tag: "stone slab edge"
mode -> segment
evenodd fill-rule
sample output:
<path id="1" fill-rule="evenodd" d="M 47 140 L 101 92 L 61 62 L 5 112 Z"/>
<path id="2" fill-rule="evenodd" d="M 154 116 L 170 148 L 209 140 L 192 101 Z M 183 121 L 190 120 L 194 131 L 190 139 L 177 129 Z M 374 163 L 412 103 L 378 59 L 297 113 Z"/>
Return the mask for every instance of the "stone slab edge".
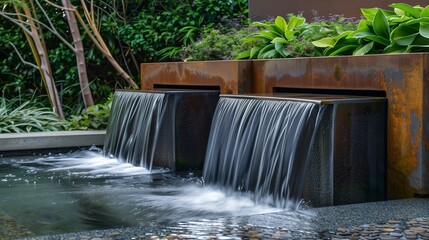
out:
<path id="1" fill-rule="evenodd" d="M 22 150 L 45 149 L 60 148 L 79 147 L 83 147 L 95 145 L 99 146 L 103 145 L 106 132 L 103 129 L 98 131 L 65 131 L 45 132 L 23 133 L 12 133 L 0 134 L 0 151 L 15 151 Z"/>

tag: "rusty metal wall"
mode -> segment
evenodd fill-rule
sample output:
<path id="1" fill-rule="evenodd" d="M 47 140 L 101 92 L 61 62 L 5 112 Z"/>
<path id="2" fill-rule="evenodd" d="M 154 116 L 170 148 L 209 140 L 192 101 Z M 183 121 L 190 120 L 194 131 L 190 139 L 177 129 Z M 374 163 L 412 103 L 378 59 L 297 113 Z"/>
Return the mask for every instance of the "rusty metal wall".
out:
<path id="1" fill-rule="evenodd" d="M 143 90 L 152 90 L 155 88 L 174 88 L 174 86 L 181 88 L 184 86 L 217 87 L 222 94 L 226 94 L 249 93 L 253 92 L 252 65 L 252 61 L 232 61 L 212 61 L 190 62 L 153 63 L 141 64 L 141 84 Z"/>
<path id="2" fill-rule="evenodd" d="M 296 1 L 284 0 L 249 0 L 249 17 L 254 20 L 259 20 L 272 18 L 278 16 L 286 17 L 290 13 L 296 13 L 294 14 L 302 13 L 310 21 L 314 16 L 313 11 L 317 11 L 318 15 L 327 17 L 332 14 L 340 14 L 346 17 L 353 17 L 360 18 L 361 15 L 360 8 L 366 8 L 377 7 L 389 9 L 388 5 L 394 2 L 393 1 L 387 0 L 364 0 L 352 1 L 330 0 L 321 1 L 307 0 Z M 402 0 L 401 3 L 407 3 L 411 5 L 419 5 L 424 6 L 429 5 L 429 0 Z"/>
<path id="3" fill-rule="evenodd" d="M 388 101 L 387 138 L 387 183 L 388 199 L 405 198 L 429 194 L 429 134 L 428 130 L 429 122 L 428 69 L 428 54 L 422 53 L 415 54 L 356 56 L 309 58 L 295 59 L 261 60 L 256 60 L 253 67 L 255 86 L 255 92 L 260 93 L 271 92 L 276 88 L 286 87 L 310 89 L 321 89 L 340 90 L 344 89 L 385 91 Z"/>

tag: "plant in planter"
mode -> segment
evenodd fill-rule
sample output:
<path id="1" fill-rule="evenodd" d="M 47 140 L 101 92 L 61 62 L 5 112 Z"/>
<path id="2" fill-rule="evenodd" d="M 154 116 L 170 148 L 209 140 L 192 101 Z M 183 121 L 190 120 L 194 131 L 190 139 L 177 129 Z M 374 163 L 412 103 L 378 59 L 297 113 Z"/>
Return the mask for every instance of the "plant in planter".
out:
<path id="1" fill-rule="evenodd" d="M 333 37 L 328 37 L 312 42 L 317 47 L 323 49 L 323 55 L 331 56 L 340 55 L 359 55 L 381 53 L 397 53 L 420 52 L 429 50 L 429 6 L 423 8 L 419 6 L 412 6 L 402 3 L 388 5 L 395 9 L 392 11 L 376 8 L 361 9 L 364 17 L 360 22 L 356 31 L 348 31 Z"/>
<path id="2" fill-rule="evenodd" d="M 279 16 L 272 22 L 261 23 L 260 21 L 253 24 L 261 30 L 251 34 L 245 40 L 245 42 L 254 44 L 254 46 L 240 54 L 236 59 L 266 59 L 275 58 L 306 57 L 319 56 L 323 54 L 311 42 L 330 36 L 335 36 L 341 33 L 350 31 L 356 29 L 356 25 L 353 21 L 349 21 L 341 16 L 333 16 L 329 20 L 319 19 L 313 22 L 306 23 L 306 18 L 290 14 L 287 22 L 283 17 Z"/>

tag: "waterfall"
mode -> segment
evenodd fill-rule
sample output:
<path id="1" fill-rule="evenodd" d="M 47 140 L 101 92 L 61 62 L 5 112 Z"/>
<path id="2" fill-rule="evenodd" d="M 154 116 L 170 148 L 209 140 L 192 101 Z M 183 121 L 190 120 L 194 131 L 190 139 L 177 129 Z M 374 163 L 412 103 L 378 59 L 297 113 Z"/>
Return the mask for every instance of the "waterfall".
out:
<path id="1" fill-rule="evenodd" d="M 107 156 L 113 156 L 119 159 L 120 162 L 130 163 L 136 166 L 140 166 L 145 168 L 151 170 L 157 140 L 161 123 L 165 109 L 164 94 L 160 93 L 152 93 L 133 91 L 116 91 L 113 98 L 111 113 L 104 143 L 104 154 Z"/>
<path id="2" fill-rule="evenodd" d="M 296 207 L 301 198 L 303 185 L 303 177 L 307 162 L 317 129 L 326 106 L 311 102 L 288 101 L 282 100 L 271 100 L 256 98 L 236 98 L 221 97 L 218 103 L 213 120 L 206 154 L 203 175 L 206 184 L 217 186 L 227 191 L 240 191 L 248 193 L 256 202 L 273 205 L 277 207 L 290 208 Z"/>

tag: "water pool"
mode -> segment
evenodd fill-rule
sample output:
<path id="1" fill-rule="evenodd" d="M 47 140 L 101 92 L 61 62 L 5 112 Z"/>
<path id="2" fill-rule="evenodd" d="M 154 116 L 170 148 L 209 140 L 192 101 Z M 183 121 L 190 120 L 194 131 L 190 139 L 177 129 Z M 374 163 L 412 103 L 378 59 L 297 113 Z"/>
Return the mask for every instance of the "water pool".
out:
<path id="1" fill-rule="evenodd" d="M 139 167 L 117 162 L 117 160 L 103 157 L 101 150 L 96 148 L 62 154 L 25 157 L 1 157 L 0 164 L 0 210 L 11 216 L 16 222 L 29 230 L 36 235 L 43 235 L 99 229 L 134 226 L 169 225 L 182 221 L 202 221 L 221 218 L 278 212 L 284 210 L 267 206 L 257 205 L 245 195 L 227 194 L 221 191 L 204 185 L 202 179 L 195 173 L 188 173 L 181 175 L 169 172 L 165 169 L 156 169 L 151 172 Z"/>

